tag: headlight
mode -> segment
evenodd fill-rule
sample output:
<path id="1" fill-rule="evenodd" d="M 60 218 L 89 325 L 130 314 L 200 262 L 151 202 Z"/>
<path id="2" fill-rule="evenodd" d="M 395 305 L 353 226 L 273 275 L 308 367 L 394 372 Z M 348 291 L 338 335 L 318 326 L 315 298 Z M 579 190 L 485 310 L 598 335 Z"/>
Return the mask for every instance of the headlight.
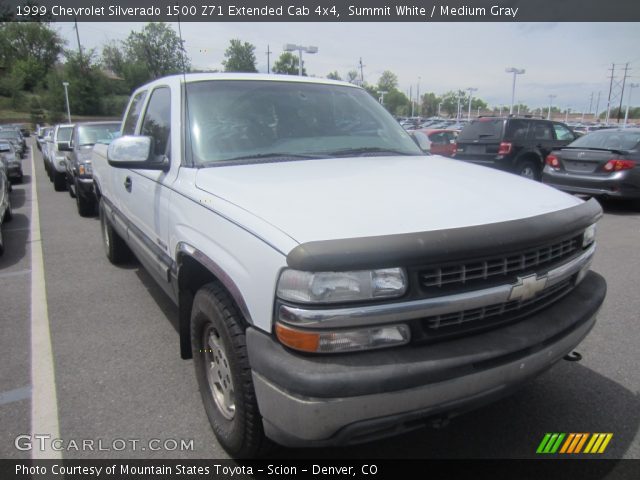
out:
<path id="1" fill-rule="evenodd" d="M 334 303 L 395 297 L 405 294 L 407 284 L 405 272 L 400 268 L 389 268 L 386 269 L 339 272 L 308 272 L 289 269 L 283 271 L 278 282 L 277 295 L 280 299 L 302 303 Z"/>
<path id="2" fill-rule="evenodd" d="M 596 229 L 596 224 L 593 224 L 586 228 L 583 234 L 583 238 L 582 247 L 584 248 L 588 246 L 594 242 L 595 241 Z"/>
<path id="3" fill-rule="evenodd" d="M 90 163 L 79 164 L 78 171 L 79 175 L 92 175 L 92 164 Z"/>

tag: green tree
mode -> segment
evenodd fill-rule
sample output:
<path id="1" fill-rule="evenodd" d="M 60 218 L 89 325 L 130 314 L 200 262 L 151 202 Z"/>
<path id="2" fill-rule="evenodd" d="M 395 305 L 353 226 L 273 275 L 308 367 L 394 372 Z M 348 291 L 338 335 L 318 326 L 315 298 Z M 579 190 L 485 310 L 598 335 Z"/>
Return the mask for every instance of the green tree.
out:
<path id="1" fill-rule="evenodd" d="M 395 88 L 393 88 L 384 95 L 383 104 L 391 114 L 396 115 L 405 115 L 411 111 L 410 101 L 405 94 L 401 92 Z"/>
<path id="2" fill-rule="evenodd" d="M 421 96 L 421 115 L 428 117 L 435 116 L 438 114 L 438 105 L 441 100 L 435 93 L 429 92 Z"/>
<path id="3" fill-rule="evenodd" d="M 106 46 L 102 53 L 102 61 L 105 67 L 124 79 L 130 91 L 144 83 L 163 76 L 189 70 L 190 62 L 184 50 L 184 43 L 170 26 L 164 23 L 150 22 L 140 32 L 134 31 L 120 44 L 113 43 Z"/>
<path id="4" fill-rule="evenodd" d="M 22 88 L 33 91 L 36 86 L 55 64 L 63 50 L 64 42 L 58 34 L 45 23 L 29 22 L 5 22 L 0 24 L 0 63 L 11 75 L 22 78 Z"/>
<path id="5" fill-rule="evenodd" d="M 224 66 L 226 72 L 257 72 L 256 65 L 255 46 L 247 42 L 242 43 L 240 39 L 232 39 L 229 46 L 224 53 L 225 59 L 222 63 Z"/>
<path id="6" fill-rule="evenodd" d="M 358 79 L 359 76 L 357 71 L 355 70 L 351 70 L 347 72 L 347 81 L 350 83 L 357 83 Z"/>
<path id="7" fill-rule="evenodd" d="M 291 75 L 298 75 L 299 71 L 299 57 L 290 52 L 283 52 L 273 65 L 273 72 L 275 73 Z M 303 64 L 302 73 L 305 77 L 307 75 L 306 70 Z"/>
<path id="8" fill-rule="evenodd" d="M 379 90 L 389 92 L 397 88 L 398 82 L 398 78 L 393 72 L 386 70 L 382 74 L 378 81 L 377 85 Z"/>
<path id="9" fill-rule="evenodd" d="M 41 104 L 40 100 L 38 96 L 33 96 L 30 101 L 30 106 L 29 104 L 30 112 L 30 120 L 32 128 L 35 130 L 36 126 L 44 124 L 45 118 L 44 111 Z"/>
<path id="10" fill-rule="evenodd" d="M 341 81 L 342 79 L 337 71 L 332 71 L 334 72 L 330 72 L 327 76 L 327 79 L 329 79 Z"/>

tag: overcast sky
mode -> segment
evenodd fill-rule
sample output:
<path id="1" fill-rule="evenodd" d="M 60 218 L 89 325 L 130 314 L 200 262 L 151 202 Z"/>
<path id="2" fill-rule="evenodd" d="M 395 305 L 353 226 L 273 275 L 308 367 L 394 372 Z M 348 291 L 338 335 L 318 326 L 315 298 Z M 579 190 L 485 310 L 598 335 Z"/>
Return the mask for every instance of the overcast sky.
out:
<path id="1" fill-rule="evenodd" d="M 526 68 L 526 74 L 517 76 L 516 99 L 534 108 L 549 105 L 549 94 L 556 95 L 552 103 L 563 109 L 568 106 L 574 111 L 588 110 L 592 91 L 594 95 L 592 111 L 596 108 L 597 94 L 601 92 L 599 110 L 606 108 L 611 64 L 616 63 L 616 75 L 621 82 L 625 63 L 629 62 L 629 77 L 626 82 L 640 83 L 640 23 L 634 23 L 307 23 L 184 23 L 180 26 L 193 67 L 219 69 L 230 39 L 236 38 L 255 44 L 258 70 L 267 73 L 267 44 L 272 52 L 271 65 L 280 54 L 285 43 L 318 46 L 318 54 L 305 56 L 305 66 L 310 75 L 323 77 L 336 69 L 344 79 L 347 71 L 357 69 L 360 56 L 363 61 L 365 82 L 376 83 L 383 70 L 390 70 L 398 76 L 400 89 L 407 94 L 411 86 L 414 96 L 419 83 L 420 93 L 431 92 L 438 94 L 457 89 L 478 88 L 475 94 L 493 106 L 508 105 L 511 99 L 512 74 L 505 73 L 505 67 Z M 101 49 L 108 41 L 125 39 L 132 30 L 140 30 L 144 23 L 79 23 L 80 39 L 84 47 Z M 78 48 L 75 32 L 71 23 L 57 23 L 53 25 L 67 41 L 69 48 Z M 640 88 L 634 88 L 631 106 L 640 106 Z M 626 88 L 624 102 L 626 106 L 629 88 Z M 178 24 L 172 23 L 174 30 L 178 31 Z"/>

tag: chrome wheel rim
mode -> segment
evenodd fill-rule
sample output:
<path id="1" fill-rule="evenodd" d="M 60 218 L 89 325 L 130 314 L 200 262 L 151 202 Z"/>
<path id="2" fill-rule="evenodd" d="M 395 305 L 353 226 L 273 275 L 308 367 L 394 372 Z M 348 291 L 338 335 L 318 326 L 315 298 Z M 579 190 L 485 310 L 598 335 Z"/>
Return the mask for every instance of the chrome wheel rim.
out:
<path id="1" fill-rule="evenodd" d="M 533 179 L 535 178 L 535 174 L 533 168 L 529 166 L 525 166 L 521 171 L 520 175 L 526 178 Z"/>
<path id="2" fill-rule="evenodd" d="M 234 418 L 236 409 L 235 400 L 235 392 L 229 362 L 220 337 L 218 333 L 213 327 L 209 327 L 204 331 L 203 341 L 205 357 L 205 366 L 209 388 L 215 403 L 219 411 L 228 421 Z"/>

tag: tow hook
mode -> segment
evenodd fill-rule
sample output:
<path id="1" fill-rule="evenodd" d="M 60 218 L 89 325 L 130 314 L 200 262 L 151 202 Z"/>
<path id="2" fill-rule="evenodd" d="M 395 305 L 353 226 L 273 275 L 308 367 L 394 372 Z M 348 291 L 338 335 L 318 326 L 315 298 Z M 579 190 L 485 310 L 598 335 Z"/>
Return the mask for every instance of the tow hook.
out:
<path id="1" fill-rule="evenodd" d="M 575 351 L 574 351 L 562 357 L 564 360 L 572 362 L 578 362 L 582 360 L 582 356 L 579 352 Z"/>

